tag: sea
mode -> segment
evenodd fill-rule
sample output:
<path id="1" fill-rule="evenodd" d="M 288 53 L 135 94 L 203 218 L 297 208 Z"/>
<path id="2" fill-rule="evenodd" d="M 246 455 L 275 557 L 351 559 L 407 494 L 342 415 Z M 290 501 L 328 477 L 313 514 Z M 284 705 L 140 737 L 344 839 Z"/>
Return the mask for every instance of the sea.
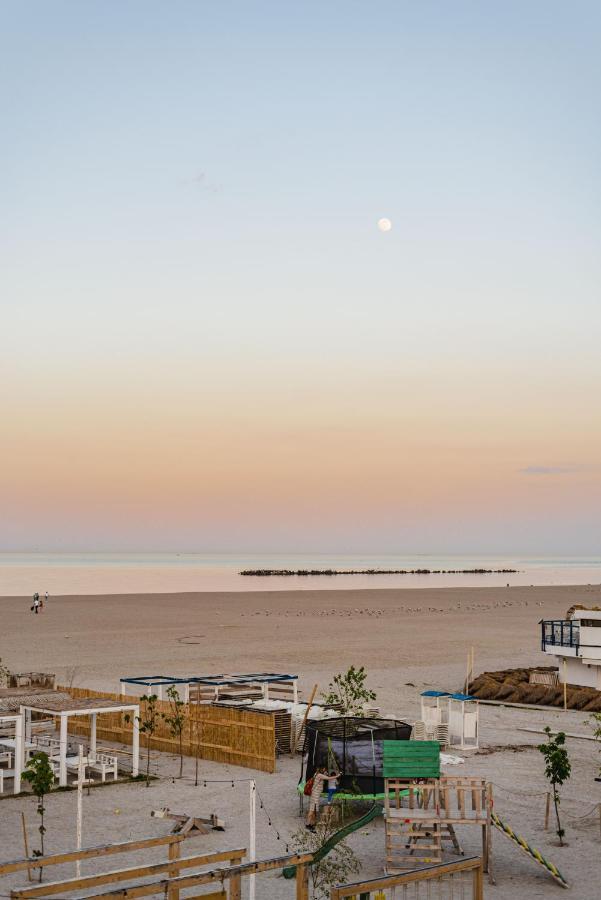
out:
<path id="1" fill-rule="evenodd" d="M 35 591 L 57 595 L 125 593 L 161 593 L 178 592 L 336 589 L 411 588 L 524 585 L 601 585 L 601 557 L 559 557 L 452 555 L 423 555 L 227 554 L 166 553 L 0 553 L 0 596 L 29 596 Z M 300 576 L 243 577 L 240 572 L 246 569 L 286 569 L 291 570 L 322 569 L 427 569 L 431 570 L 500 569 L 515 569 L 516 573 L 484 574 L 441 574 Z"/>

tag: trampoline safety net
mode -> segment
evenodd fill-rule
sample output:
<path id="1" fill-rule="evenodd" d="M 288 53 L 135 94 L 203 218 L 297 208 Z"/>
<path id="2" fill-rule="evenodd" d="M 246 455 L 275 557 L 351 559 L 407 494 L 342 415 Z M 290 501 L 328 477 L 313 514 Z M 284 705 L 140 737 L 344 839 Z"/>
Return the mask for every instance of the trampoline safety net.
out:
<path id="1" fill-rule="evenodd" d="M 342 717 L 341 718 L 311 721 L 307 724 L 304 747 L 305 771 L 304 776 L 308 781 L 318 769 L 335 770 L 342 774 L 338 782 L 338 789 L 347 793 L 363 795 L 379 794 L 384 790 L 383 767 L 383 740 L 410 740 L 412 726 L 402 721 L 374 718 Z"/>

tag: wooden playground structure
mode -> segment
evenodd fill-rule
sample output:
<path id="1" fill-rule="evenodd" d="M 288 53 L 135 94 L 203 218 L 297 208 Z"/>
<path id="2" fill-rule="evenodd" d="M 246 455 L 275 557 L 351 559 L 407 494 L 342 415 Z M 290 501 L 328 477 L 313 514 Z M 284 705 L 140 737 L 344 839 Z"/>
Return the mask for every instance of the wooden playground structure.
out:
<path id="1" fill-rule="evenodd" d="M 456 826 L 480 826 L 482 834 L 482 856 L 484 871 L 488 873 L 490 883 L 494 883 L 492 871 L 492 842 L 491 838 L 493 803 L 492 786 L 481 777 L 447 776 L 440 774 L 440 749 L 437 741 L 398 742 L 384 741 L 386 873 L 399 873 L 429 865 L 442 863 L 443 842 L 449 842 L 458 856 L 463 853 L 455 831 Z"/>
<path id="2" fill-rule="evenodd" d="M 482 856 L 484 871 L 488 874 L 490 883 L 494 883 L 492 869 L 492 844 L 491 837 L 493 804 L 492 787 L 485 779 L 476 777 L 444 776 L 422 783 L 395 778 L 386 779 L 385 821 L 386 837 L 386 871 L 390 873 L 405 872 L 409 869 L 442 862 L 443 842 L 451 843 L 458 856 L 463 853 L 455 831 L 456 826 L 480 826 L 482 835 Z"/>

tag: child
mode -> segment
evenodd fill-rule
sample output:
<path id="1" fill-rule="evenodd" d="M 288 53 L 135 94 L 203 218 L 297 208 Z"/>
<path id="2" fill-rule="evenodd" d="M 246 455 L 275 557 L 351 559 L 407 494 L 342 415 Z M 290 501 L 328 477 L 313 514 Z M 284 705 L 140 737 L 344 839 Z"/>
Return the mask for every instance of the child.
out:
<path id="1" fill-rule="evenodd" d="M 340 773 L 333 770 L 329 773 L 327 778 L 328 788 L 327 787 L 328 801 L 328 805 L 331 805 L 333 796 L 337 790 L 337 783 L 340 777 Z"/>

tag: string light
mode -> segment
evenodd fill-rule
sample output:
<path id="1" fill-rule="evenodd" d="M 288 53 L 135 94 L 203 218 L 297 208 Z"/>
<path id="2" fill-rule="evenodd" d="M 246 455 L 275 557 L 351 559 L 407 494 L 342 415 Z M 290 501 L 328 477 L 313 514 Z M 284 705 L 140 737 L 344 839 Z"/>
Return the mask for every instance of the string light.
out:
<path id="1" fill-rule="evenodd" d="M 255 779 L 249 778 L 244 778 L 240 779 L 203 779 L 202 785 L 205 789 L 209 784 L 231 784 L 232 789 L 237 784 L 247 784 L 251 782 L 255 782 L 255 789 L 260 808 L 265 814 L 267 821 L 267 825 L 271 828 L 275 835 L 276 841 L 281 841 L 282 837 L 280 832 L 277 827 L 273 824 L 272 818 L 266 807 L 263 799 L 256 785 Z M 285 852 L 289 854 L 289 841 L 285 839 Z"/>

